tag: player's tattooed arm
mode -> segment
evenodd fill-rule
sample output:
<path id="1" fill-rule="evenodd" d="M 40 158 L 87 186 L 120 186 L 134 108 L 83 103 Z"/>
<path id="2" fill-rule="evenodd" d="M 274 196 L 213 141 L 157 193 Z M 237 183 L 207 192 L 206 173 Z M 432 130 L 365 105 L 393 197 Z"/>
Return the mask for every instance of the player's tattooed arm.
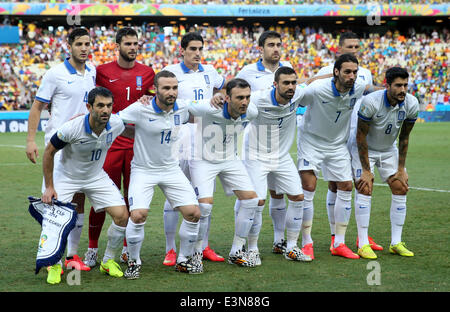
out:
<path id="1" fill-rule="evenodd" d="M 408 176 L 405 170 L 405 166 L 407 153 L 409 142 L 409 136 L 415 123 L 404 122 L 400 131 L 399 138 L 399 155 L 398 168 L 396 174 L 390 178 L 390 182 L 397 180 L 401 182 L 406 191 L 408 190 Z"/>
<path id="2" fill-rule="evenodd" d="M 359 118 L 358 121 L 356 139 L 357 145 L 362 171 L 360 179 L 357 181 L 356 186 L 359 192 L 366 195 L 371 195 L 373 185 L 374 177 L 372 173 L 370 168 L 370 164 L 368 154 L 368 146 L 366 138 L 370 128 L 370 123 Z"/>

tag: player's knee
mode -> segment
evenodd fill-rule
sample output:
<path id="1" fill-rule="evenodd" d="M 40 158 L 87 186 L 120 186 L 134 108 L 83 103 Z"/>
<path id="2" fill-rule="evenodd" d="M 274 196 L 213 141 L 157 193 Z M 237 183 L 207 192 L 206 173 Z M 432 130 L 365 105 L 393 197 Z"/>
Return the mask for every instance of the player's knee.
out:
<path id="1" fill-rule="evenodd" d="M 408 191 L 408 188 L 404 185 L 401 183 L 397 181 L 396 181 L 391 184 L 391 190 L 393 195 L 406 195 Z"/>
<path id="2" fill-rule="evenodd" d="M 125 227 L 127 224 L 129 216 L 128 210 L 127 210 L 126 206 L 123 206 L 123 209 L 121 209 L 117 212 L 116 212 L 114 216 L 112 216 L 114 223 L 119 226 Z"/>
<path id="3" fill-rule="evenodd" d="M 252 199 L 257 198 L 257 194 L 253 191 L 246 191 L 244 192 L 240 192 L 238 195 L 239 200 L 248 200 Z"/>
<path id="4" fill-rule="evenodd" d="M 136 210 L 132 210 L 130 213 L 130 219 L 136 224 L 144 223 L 146 220 L 148 212 L 144 209 L 138 209 Z"/>
<path id="5" fill-rule="evenodd" d="M 299 202 L 297 201 L 302 201 L 304 200 L 304 196 L 303 194 L 300 194 L 296 195 L 287 195 L 288 199 L 292 201 Z"/>
<path id="6" fill-rule="evenodd" d="M 328 188 L 331 192 L 336 193 L 337 191 L 337 186 L 336 182 L 330 182 L 332 181 L 328 182 Z"/>
<path id="7" fill-rule="evenodd" d="M 338 190 L 345 191 L 352 191 L 353 187 L 353 185 L 352 181 L 346 181 L 344 182 L 338 182 L 337 187 Z"/>
<path id="8" fill-rule="evenodd" d="M 269 190 L 270 194 L 271 197 L 275 199 L 283 199 L 284 195 L 282 194 L 275 194 L 277 193 L 273 190 Z"/>
<path id="9" fill-rule="evenodd" d="M 184 207 L 187 209 L 180 209 L 180 211 L 183 210 L 183 217 L 186 221 L 193 222 L 195 222 L 194 223 L 199 221 L 201 216 L 201 212 L 199 206 L 190 206 L 188 207 Z"/>

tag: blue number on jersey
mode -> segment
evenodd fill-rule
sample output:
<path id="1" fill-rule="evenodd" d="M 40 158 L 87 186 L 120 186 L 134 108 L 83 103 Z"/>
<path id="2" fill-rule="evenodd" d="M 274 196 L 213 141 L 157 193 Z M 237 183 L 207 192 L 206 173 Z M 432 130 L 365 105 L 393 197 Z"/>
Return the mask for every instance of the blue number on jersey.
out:
<path id="1" fill-rule="evenodd" d="M 167 133 L 164 131 L 161 132 L 161 143 L 162 145 L 165 141 L 168 145 L 170 143 L 171 131 L 170 129 Z"/>

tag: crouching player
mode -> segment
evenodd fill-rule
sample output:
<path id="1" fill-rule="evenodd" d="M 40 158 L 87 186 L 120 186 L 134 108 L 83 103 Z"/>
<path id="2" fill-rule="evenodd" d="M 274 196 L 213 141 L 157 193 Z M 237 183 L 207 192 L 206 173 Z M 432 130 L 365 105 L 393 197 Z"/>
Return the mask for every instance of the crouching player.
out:
<path id="1" fill-rule="evenodd" d="M 128 218 L 128 212 L 123 198 L 119 190 L 102 168 L 108 150 L 115 138 L 121 134 L 132 137 L 134 132 L 130 129 L 126 129 L 121 119 L 115 115 L 111 115 L 113 103 L 113 94 L 107 89 L 100 86 L 91 90 L 88 95 L 87 107 L 89 114 L 77 117 L 67 122 L 54 134 L 45 150 L 43 160 L 43 170 L 45 182 L 45 191 L 42 197 L 44 203 L 51 204 L 53 198 L 63 202 L 69 202 L 75 193 L 82 192 L 86 195 L 96 211 L 104 210 L 111 215 L 113 221 L 108 230 L 108 241 L 103 260 L 100 267 L 100 271 L 114 277 L 122 277 L 123 273 L 119 265 L 114 261 L 116 249 L 122 246 Z M 60 262 L 48 268 L 47 282 L 51 284 L 60 283 L 62 270 Z M 62 149 L 61 161 L 54 169 L 54 155 Z"/>

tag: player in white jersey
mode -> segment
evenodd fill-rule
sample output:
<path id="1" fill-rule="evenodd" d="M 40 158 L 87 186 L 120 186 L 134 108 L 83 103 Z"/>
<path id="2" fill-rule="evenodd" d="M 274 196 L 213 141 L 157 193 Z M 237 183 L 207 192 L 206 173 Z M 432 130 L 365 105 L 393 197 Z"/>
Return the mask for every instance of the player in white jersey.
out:
<path id="1" fill-rule="evenodd" d="M 369 86 L 356 81 L 358 66 L 358 60 L 351 54 L 343 54 L 336 61 L 334 67 L 334 77 L 315 81 L 306 88 L 301 104 L 307 106 L 306 112 L 300 124 L 300 130 L 301 134 L 298 146 L 298 168 L 302 181 L 303 189 L 311 192 L 315 192 L 319 172 L 322 168 L 323 176 L 325 181 L 332 181 L 337 183 L 337 197 L 335 205 L 336 229 L 335 242 L 331 249 L 333 255 L 338 255 L 350 258 L 360 258 L 345 245 L 345 233 L 351 211 L 352 180 L 350 154 L 346 145 L 352 111 L 355 104 Z"/>
<path id="2" fill-rule="evenodd" d="M 382 179 L 389 184 L 392 194 L 390 213 L 391 225 L 391 237 L 390 252 L 404 256 L 414 256 L 414 253 L 408 250 L 401 238 L 403 226 L 406 215 L 406 196 L 408 189 L 408 176 L 405 169 L 405 165 L 410 133 L 418 116 L 419 105 L 417 99 L 407 92 L 409 75 L 406 70 L 398 67 L 394 67 L 387 70 L 386 75 L 386 83 L 387 89 L 378 91 L 364 97 L 358 112 L 359 118 L 357 128 L 351 133 L 354 138 L 352 146 L 352 165 L 355 184 L 359 192 L 356 203 L 355 209 L 361 210 L 356 220 L 358 229 L 359 244 L 358 254 L 362 257 L 370 259 L 377 259 L 376 255 L 370 247 L 368 236 L 368 229 L 370 216 L 374 166 L 376 166 Z M 398 149 L 395 143 L 398 136 Z"/>
<path id="3" fill-rule="evenodd" d="M 204 43 L 201 35 L 194 32 L 185 34 L 181 41 L 181 52 L 183 59 L 181 63 L 166 66 L 163 70 L 168 70 L 176 75 L 178 82 L 178 99 L 196 100 L 195 101 L 211 99 L 215 91 L 220 90 L 223 86 L 225 82 L 224 78 L 219 75 L 217 71 L 212 65 L 206 64 L 201 64 Z M 172 208 L 167 200 L 164 205 L 164 225 L 166 240 L 166 255 L 163 262 L 164 265 L 171 266 L 175 265 L 176 259 L 176 254 L 175 237 L 179 215 L 177 211 Z M 188 161 L 192 156 L 190 147 L 193 142 L 193 130 L 195 126 L 191 123 L 188 123 L 182 127 L 180 135 L 180 165 L 186 176 L 190 179 Z M 203 255 L 205 259 L 222 262 L 224 258 L 217 254 L 209 246 L 208 239 L 211 220 L 211 216 L 208 216 L 208 229 L 204 232 L 203 245 Z"/>
<path id="4" fill-rule="evenodd" d="M 47 145 L 50 139 L 58 128 L 65 122 L 74 116 L 87 113 L 86 105 L 89 91 L 95 87 L 96 71 L 94 67 L 87 64 L 88 57 L 90 52 L 90 39 L 89 32 L 83 28 L 76 28 L 68 35 L 69 50 L 71 55 L 62 63 L 57 65 L 46 72 L 41 83 L 30 111 L 28 122 L 28 131 L 26 152 L 29 159 L 35 164 L 38 154 L 38 149 L 35 141 L 35 137 L 42 110 L 48 105 L 50 113 L 50 118 L 45 131 L 45 145 Z M 74 197 L 73 202 L 77 204 L 77 210 L 78 214 L 76 226 L 71 232 L 68 239 L 67 258 L 66 263 L 75 261 L 82 270 L 88 271 L 89 267 L 85 266 L 77 255 L 77 251 L 82 230 L 84 218 L 84 204 L 85 198 L 83 193 L 77 193 Z M 56 154 L 55 161 L 55 172 L 58 172 L 60 167 L 59 160 L 61 152 Z M 42 193 L 46 189 L 43 183 L 42 188 Z"/>
<path id="5" fill-rule="evenodd" d="M 194 190 L 179 166 L 177 146 L 181 125 L 189 121 L 189 113 L 185 101 L 177 102 L 178 82 L 174 73 L 167 71 L 161 71 L 155 77 L 154 82 L 156 90 L 156 96 L 148 106 L 137 102 L 120 111 L 118 115 L 126 122 L 135 124 L 134 156 L 131 165 L 131 171 L 129 193 L 130 216 L 126 231 L 126 236 L 129 254 L 128 267 L 124 274 L 125 278 L 132 279 L 139 278 L 141 266 L 140 251 L 144 238 L 144 227 L 156 184 L 160 187 L 172 207 L 180 211 L 183 217 L 179 232 L 180 240 L 180 247 L 176 267 L 176 271 L 190 273 L 202 273 L 204 269 L 192 261 L 194 245 L 196 241 L 199 227 L 200 211 Z"/>
<path id="6" fill-rule="evenodd" d="M 281 36 L 278 32 L 272 31 L 264 31 L 258 39 L 258 45 L 261 52 L 261 58 L 255 63 L 244 66 L 235 78 L 241 78 L 249 82 L 252 92 L 269 88 L 273 86 L 274 76 L 276 70 L 282 66 L 293 67 L 288 61 L 280 61 L 282 44 Z M 283 253 L 285 248 L 285 228 L 286 206 L 286 202 L 283 195 L 277 195 L 273 187 L 269 185 L 270 198 L 269 205 L 269 213 L 272 219 L 274 229 L 273 252 L 278 253 Z M 240 205 L 240 201 L 236 200 L 235 211 L 238 212 Z"/>
<path id="7" fill-rule="evenodd" d="M 295 137 L 296 118 L 295 113 L 298 101 L 302 95 L 302 89 L 297 86 L 297 75 L 291 67 L 280 67 L 275 73 L 274 88 L 252 92 L 251 101 L 258 107 L 258 117 L 252 121 L 244 136 L 244 162 L 259 199 L 258 205 L 253 224 L 248 237 L 248 250 L 259 253 L 257 244 L 262 223 L 262 212 L 264 207 L 268 186 L 273 186 L 277 195 L 286 194 L 289 202 L 286 214 L 285 226 L 287 235 L 286 246 L 284 254 L 286 259 L 300 261 L 311 261 L 310 256 L 305 256 L 297 245 L 298 236 L 300 231 L 303 212 L 303 194 L 300 179 L 289 151 Z"/>
<path id="8" fill-rule="evenodd" d="M 241 249 L 245 245 L 258 203 L 258 198 L 244 165 L 238 154 L 238 139 L 245 127 L 259 114 L 256 106 L 250 102 L 250 85 L 244 80 L 237 78 L 229 81 L 226 88 L 227 95 L 222 109 L 214 109 L 208 101 L 199 103 L 195 105 L 190 105 L 189 111 L 195 118 L 195 123 L 197 127 L 195 137 L 194 157 L 189 162 L 192 183 L 198 198 L 201 214 L 199 237 L 195 251 L 195 258 L 200 262 L 202 258 L 202 231 L 207 230 L 207 222 L 202 222 L 202 218 L 207 220 L 213 206 L 213 196 L 216 177 L 220 178 L 223 187 L 227 195 L 235 194 L 241 201 L 241 206 L 235 222 L 235 233 L 228 261 L 229 263 L 247 267 L 253 267 L 261 262 L 256 263 L 257 258 Z"/>
<path id="9" fill-rule="evenodd" d="M 314 206 L 313 201 L 315 193 L 308 190 L 304 189 L 305 205 L 302 228 L 302 249 L 304 253 L 314 257 L 313 246 L 313 241 L 311 235 L 312 226 L 314 211 Z M 346 32 L 340 35 L 338 45 L 337 56 L 348 53 L 357 57 L 357 54 L 360 48 L 359 43 L 360 41 L 358 36 L 352 32 Z M 326 205 L 327 205 L 327 212 L 330 225 L 331 239 L 331 246 L 334 242 L 335 230 L 334 208 L 337 192 L 337 186 L 335 182 L 329 181 L 328 186 Z M 368 69 L 358 66 L 358 72 L 356 80 L 358 82 L 369 85 L 373 84 L 372 74 Z M 357 120 L 357 112 L 362 98 L 357 100 L 353 110 L 350 125 L 350 131 L 356 127 L 354 120 Z M 316 77 L 333 73 L 334 64 L 331 64 L 320 69 L 316 75 Z M 305 114 L 302 110 L 297 119 L 297 138 L 301 137 L 300 128 L 300 118 Z M 373 248 L 378 249 L 383 247 L 378 245 L 370 238 Z M 296 143 L 301 142 L 298 138 Z M 299 151 L 298 143 L 297 145 L 297 151 Z"/>
<path id="10" fill-rule="evenodd" d="M 102 168 L 107 151 L 116 137 L 124 132 L 125 127 L 121 119 L 115 115 L 111 115 L 113 103 L 113 94 L 102 86 L 89 91 L 87 108 L 90 114 L 77 117 L 63 124 L 50 139 L 45 150 L 43 160 L 43 168 L 45 184 L 45 190 L 42 197 L 44 203 L 51 204 L 53 198 L 66 203 L 71 200 L 76 192 L 83 192 L 89 199 L 96 211 L 105 210 L 111 215 L 113 221 L 108 230 L 108 242 L 103 260 L 101 264 L 100 271 L 115 277 L 122 277 L 123 273 L 119 266 L 114 260 L 116 249 L 120 248 L 125 236 L 125 229 L 128 217 L 128 212 L 123 197 L 118 189 Z M 59 283 L 61 279 L 62 268 L 60 262 L 50 267 L 47 280 L 51 284 Z M 54 172 L 54 156 L 60 150 L 62 151 L 60 161 L 60 170 Z M 73 267 L 78 268 L 77 263 Z M 125 136 L 130 134 L 126 131 Z"/>

